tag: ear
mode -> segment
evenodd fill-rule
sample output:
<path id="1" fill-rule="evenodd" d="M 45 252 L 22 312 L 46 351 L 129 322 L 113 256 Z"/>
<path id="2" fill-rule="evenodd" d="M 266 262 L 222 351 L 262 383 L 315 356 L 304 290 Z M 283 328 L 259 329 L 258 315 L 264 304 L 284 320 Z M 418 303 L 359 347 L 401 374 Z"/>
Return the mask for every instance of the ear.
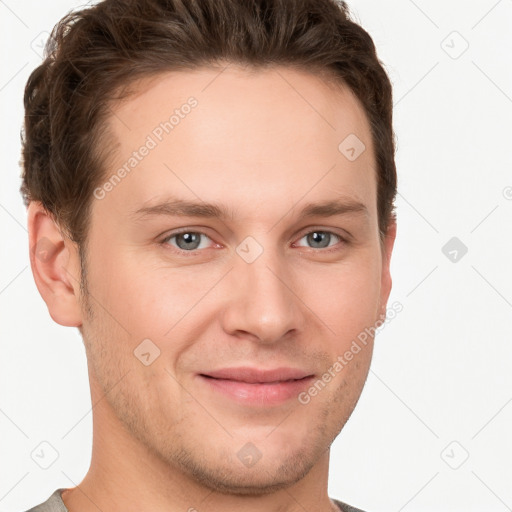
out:
<path id="1" fill-rule="evenodd" d="M 39 201 L 32 201 L 28 207 L 28 226 L 31 268 L 37 288 L 48 308 L 50 315 L 54 321 L 63 326 L 78 327 L 82 325 L 82 315 L 80 305 L 80 265 L 78 251 L 75 244 L 64 235 L 53 219 Z"/>
<path id="2" fill-rule="evenodd" d="M 380 302 L 380 310 L 381 318 L 385 318 L 387 302 L 389 297 L 392 286 L 392 279 L 390 271 L 390 267 L 391 257 L 396 237 L 397 228 L 396 217 L 394 214 L 389 222 L 388 228 L 384 239 L 381 244 L 382 260 L 381 289 Z"/>

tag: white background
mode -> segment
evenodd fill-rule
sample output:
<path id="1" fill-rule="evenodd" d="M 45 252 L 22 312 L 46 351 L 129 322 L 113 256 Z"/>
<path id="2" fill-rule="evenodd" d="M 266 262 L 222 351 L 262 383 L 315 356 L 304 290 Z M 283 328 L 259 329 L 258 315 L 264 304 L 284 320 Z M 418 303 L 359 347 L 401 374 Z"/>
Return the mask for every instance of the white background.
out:
<path id="1" fill-rule="evenodd" d="M 399 191 L 397 202 L 399 232 L 392 262 L 394 285 L 390 302 L 400 301 L 405 309 L 378 334 L 371 373 L 356 411 L 332 447 L 329 494 L 372 512 L 471 511 L 512 511 L 512 281 L 510 265 L 512 261 L 512 1 L 353 0 L 349 3 L 356 18 L 371 35 L 394 85 Z M 40 63 L 39 42 L 68 10 L 81 4 L 70 0 L 47 2 L 0 0 L 1 73 L 0 80 L 2 167 L 0 193 L 0 342 L 0 423 L 1 435 L 0 512 L 17 512 L 44 501 L 55 488 L 77 485 L 89 468 L 92 428 L 85 353 L 77 330 L 55 325 L 35 287 L 29 266 L 25 211 L 19 192 L 19 132 L 22 121 L 22 92 L 30 71 Z M 45 440 L 59 452 L 58 460 L 46 471 L 35 463 L 30 454 Z M 468 253 L 453 263 L 441 250 L 455 236 L 468 248 Z"/>

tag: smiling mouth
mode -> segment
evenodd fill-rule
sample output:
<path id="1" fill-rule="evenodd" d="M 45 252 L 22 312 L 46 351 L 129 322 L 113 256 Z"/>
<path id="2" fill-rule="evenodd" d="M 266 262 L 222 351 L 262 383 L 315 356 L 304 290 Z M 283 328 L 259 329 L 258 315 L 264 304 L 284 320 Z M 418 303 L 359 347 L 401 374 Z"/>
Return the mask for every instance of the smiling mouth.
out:
<path id="1" fill-rule="evenodd" d="M 205 374 L 200 374 L 200 376 L 210 379 L 228 381 L 237 382 L 246 384 L 257 385 L 273 385 L 281 383 L 302 381 L 308 379 L 313 376 L 308 376 L 300 378 L 294 379 L 279 380 L 269 381 L 258 381 L 250 382 L 242 380 L 235 379 L 221 378 L 213 377 L 209 375 Z"/>
<path id="2" fill-rule="evenodd" d="M 281 405 L 293 399 L 297 399 L 298 395 L 313 381 L 314 375 L 297 376 L 297 378 L 277 378 L 270 372 L 264 373 L 240 371 L 236 378 L 225 376 L 228 372 L 221 372 L 222 376 L 216 376 L 205 374 L 198 374 L 198 378 L 206 385 L 208 390 L 218 396 L 228 399 L 242 405 L 266 407 Z"/>

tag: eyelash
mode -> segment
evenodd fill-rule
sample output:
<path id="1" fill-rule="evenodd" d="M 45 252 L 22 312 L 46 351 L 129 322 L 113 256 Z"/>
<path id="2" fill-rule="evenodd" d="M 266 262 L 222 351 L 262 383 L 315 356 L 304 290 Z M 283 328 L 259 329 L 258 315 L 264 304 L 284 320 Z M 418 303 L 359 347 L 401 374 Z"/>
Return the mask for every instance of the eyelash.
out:
<path id="1" fill-rule="evenodd" d="M 350 242 L 339 234 L 335 232 L 323 229 L 313 229 L 301 235 L 299 239 L 300 240 L 308 235 L 316 232 L 330 234 L 338 238 L 339 242 L 333 246 L 319 249 L 309 247 L 310 250 L 325 254 L 340 251 L 342 247 L 338 247 L 339 244 L 346 247 Z M 172 239 L 181 234 L 189 233 L 202 235 L 212 240 L 206 233 L 189 229 L 184 229 L 180 231 L 171 233 L 159 242 L 163 246 L 169 247 L 168 242 Z M 198 256 L 200 252 L 205 249 L 197 249 L 186 251 L 174 246 L 171 246 L 173 251 L 177 252 L 178 254 L 190 257 Z"/>

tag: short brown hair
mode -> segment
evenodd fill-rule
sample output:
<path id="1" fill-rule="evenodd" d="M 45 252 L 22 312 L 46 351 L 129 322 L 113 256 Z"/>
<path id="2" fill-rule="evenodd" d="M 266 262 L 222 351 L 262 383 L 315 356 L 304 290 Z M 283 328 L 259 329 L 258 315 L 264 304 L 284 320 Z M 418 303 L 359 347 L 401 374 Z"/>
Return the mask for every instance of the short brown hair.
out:
<path id="1" fill-rule="evenodd" d="M 112 102 L 135 80 L 167 71 L 192 69 L 227 61 L 257 67 L 272 65 L 292 66 L 308 71 L 328 71 L 353 91 L 365 109 L 371 127 L 377 170 L 379 232 L 383 238 L 393 215 L 397 183 L 395 160 L 395 137 L 392 126 L 392 85 L 378 57 L 371 37 L 363 28 L 352 20 L 346 3 L 334 0 L 105 0 L 92 7 L 69 14 L 56 25 L 46 47 L 45 60 L 30 75 L 24 95 L 25 115 L 23 142 L 23 169 L 21 191 L 25 204 L 37 199 L 77 245 L 83 258 L 93 191 L 102 181 L 106 172 L 101 143 L 102 128 Z"/>

